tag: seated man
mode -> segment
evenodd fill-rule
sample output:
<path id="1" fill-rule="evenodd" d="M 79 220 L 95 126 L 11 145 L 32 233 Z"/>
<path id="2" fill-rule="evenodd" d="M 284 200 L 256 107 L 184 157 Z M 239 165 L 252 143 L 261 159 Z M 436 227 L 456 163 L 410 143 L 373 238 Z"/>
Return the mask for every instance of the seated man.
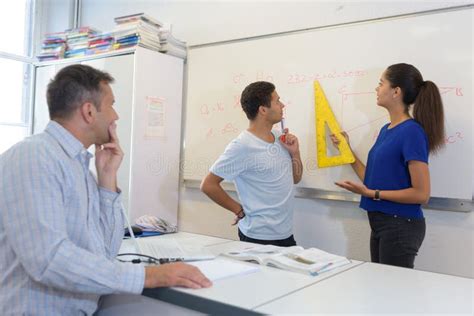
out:
<path id="1" fill-rule="evenodd" d="M 147 267 L 121 263 L 115 259 L 123 237 L 124 217 L 121 208 L 121 195 L 116 182 L 118 169 L 123 157 L 116 133 L 116 121 L 118 116 L 113 107 L 114 95 L 109 84 L 114 80 L 110 75 L 85 65 L 73 65 L 62 69 L 48 85 L 47 96 L 49 111 L 51 120 L 43 133 L 28 138 L 12 147 L 0 157 L 0 315 L 92 315 L 96 309 L 100 295 L 116 293 L 141 293 L 143 289 L 164 286 L 180 286 L 198 288 L 210 286 L 210 282 L 197 268 L 181 263 Z M 95 143 L 95 164 L 97 171 L 97 182 L 89 170 L 90 154 L 86 149 Z"/>
<path id="2" fill-rule="evenodd" d="M 255 82 L 245 88 L 241 96 L 241 105 L 249 121 L 249 128 L 243 132 L 227 146 L 224 152 L 210 169 L 210 173 L 206 176 L 201 185 L 201 190 L 217 203 L 235 214 L 236 219 L 234 224 L 238 223 L 240 240 L 257 243 L 281 246 L 291 246 L 296 245 L 292 232 L 292 228 L 294 185 L 300 181 L 302 176 L 302 163 L 300 157 L 298 139 L 285 129 L 285 138 L 272 132 L 272 126 L 282 120 L 284 104 L 280 100 L 273 84 L 268 82 Z M 220 184 L 224 179 L 234 181 L 242 204 L 232 199 L 222 188 Z"/>

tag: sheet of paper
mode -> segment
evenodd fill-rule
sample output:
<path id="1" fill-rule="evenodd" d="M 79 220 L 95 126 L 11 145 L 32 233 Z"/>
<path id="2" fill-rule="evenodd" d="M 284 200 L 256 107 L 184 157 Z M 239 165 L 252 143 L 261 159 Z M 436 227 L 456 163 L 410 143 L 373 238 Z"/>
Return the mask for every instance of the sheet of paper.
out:
<path id="1" fill-rule="evenodd" d="M 236 276 L 250 274 L 259 271 L 260 267 L 257 265 L 230 260 L 221 258 L 216 258 L 218 259 L 204 261 L 186 262 L 199 268 L 204 275 L 209 279 L 214 282 L 214 281 Z"/>
<path id="2" fill-rule="evenodd" d="M 147 96 L 145 99 L 146 103 L 147 118 L 145 136 L 147 138 L 165 137 L 165 99 L 160 97 Z"/>

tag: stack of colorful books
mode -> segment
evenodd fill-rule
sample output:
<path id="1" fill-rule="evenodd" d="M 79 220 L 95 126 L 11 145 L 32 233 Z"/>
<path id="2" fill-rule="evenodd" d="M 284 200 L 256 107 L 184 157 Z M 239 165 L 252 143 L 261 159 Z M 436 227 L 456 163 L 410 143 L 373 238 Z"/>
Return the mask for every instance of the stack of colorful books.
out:
<path id="1" fill-rule="evenodd" d="M 87 55 L 92 55 L 96 54 L 110 51 L 114 49 L 113 44 L 114 46 L 115 40 L 113 33 L 101 33 L 103 34 L 98 34 L 88 40 L 88 46 Z"/>
<path id="2" fill-rule="evenodd" d="M 160 42 L 158 34 L 162 23 L 143 13 L 138 13 L 136 14 L 118 17 L 114 19 L 117 24 L 113 31 L 115 38 L 114 48 L 117 49 L 125 48 L 138 45 L 152 50 L 159 51 L 160 47 Z"/>
<path id="3" fill-rule="evenodd" d="M 89 39 L 96 37 L 99 33 L 99 31 L 90 27 L 81 27 L 79 28 L 66 30 L 67 36 L 67 49 L 65 53 L 65 58 L 68 58 L 82 56 L 86 56 L 89 48 Z"/>
<path id="4" fill-rule="evenodd" d="M 156 51 L 176 56 L 182 58 L 186 58 L 186 43 L 177 39 L 171 34 L 171 30 L 162 29 L 162 23 L 144 13 L 139 13 L 130 15 L 117 17 L 114 20 L 117 24 L 112 32 L 102 33 L 91 27 L 82 27 L 73 29 L 69 29 L 63 32 L 45 34 L 41 52 L 36 57 L 41 61 L 54 60 L 64 58 L 79 57 L 107 52 L 114 50 L 136 46 L 141 46 Z"/>
<path id="5" fill-rule="evenodd" d="M 41 61 L 55 60 L 64 58 L 64 55 L 66 47 L 66 32 L 58 32 L 56 33 L 50 33 L 46 34 L 42 45 L 40 54 L 36 55 L 40 62 Z"/>

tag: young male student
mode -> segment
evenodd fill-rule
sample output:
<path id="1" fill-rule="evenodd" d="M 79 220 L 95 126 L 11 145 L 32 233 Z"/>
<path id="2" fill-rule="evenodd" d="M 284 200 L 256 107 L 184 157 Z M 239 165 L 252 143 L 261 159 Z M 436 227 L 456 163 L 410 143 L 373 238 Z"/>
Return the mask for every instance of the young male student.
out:
<path id="1" fill-rule="evenodd" d="M 201 183 L 201 190 L 219 205 L 233 212 L 236 216 L 234 224 L 238 224 L 239 240 L 263 244 L 271 244 L 279 246 L 290 246 L 297 245 L 292 233 L 293 201 L 294 194 L 293 189 L 294 185 L 300 181 L 302 176 L 302 165 L 297 137 L 285 131 L 284 139 L 272 131 L 272 126 L 282 120 L 284 106 L 272 83 L 260 81 L 252 83 L 245 88 L 241 96 L 241 105 L 249 121 L 249 127 L 228 145 L 224 152 L 210 169 L 210 172 Z M 234 181 L 240 199 L 240 203 L 231 198 L 222 188 L 220 184 L 224 179 Z"/>
<path id="2" fill-rule="evenodd" d="M 110 75 L 85 65 L 72 65 L 61 70 L 49 84 L 47 92 L 48 105 L 51 120 L 43 133 L 30 137 L 14 146 L 0 157 L 0 315 L 92 315 L 96 309 L 100 295 L 116 293 L 141 293 L 144 287 L 177 286 L 197 288 L 210 286 L 210 281 L 195 267 L 180 263 L 146 267 L 121 263 L 115 260 L 123 235 L 124 220 L 121 208 L 121 196 L 117 184 L 117 172 L 123 157 L 116 132 L 116 121 L 118 116 L 113 107 L 114 97 L 109 83 L 114 80 Z M 86 149 L 95 143 L 95 163 L 97 171 L 97 182 L 88 169 L 91 156 Z"/>

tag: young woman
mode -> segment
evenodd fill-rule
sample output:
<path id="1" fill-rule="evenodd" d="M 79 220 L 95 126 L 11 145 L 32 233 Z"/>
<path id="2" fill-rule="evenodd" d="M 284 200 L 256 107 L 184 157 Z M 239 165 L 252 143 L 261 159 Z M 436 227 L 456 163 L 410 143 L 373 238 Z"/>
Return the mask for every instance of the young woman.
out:
<path id="1" fill-rule="evenodd" d="M 429 153 L 436 152 L 444 146 L 444 118 L 442 101 L 437 87 L 432 81 L 424 81 L 420 72 L 414 66 L 407 64 L 396 64 L 388 67 L 383 73 L 377 88 L 377 104 L 387 110 L 390 116 L 390 123 L 383 126 L 375 143 L 369 153 L 366 167 L 357 157 L 352 166 L 363 184 L 350 181 L 342 181 L 335 183 L 340 187 L 361 195 L 360 207 L 367 211 L 371 228 L 370 249 L 372 262 L 387 264 L 404 267 L 413 268 L 415 257 L 424 239 L 426 227 L 421 205 L 428 202 L 430 195 L 430 178 L 428 164 Z M 336 147 L 340 141 L 336 135 L 330 135 Z M 347 133 L 341 134 L 348 140 Z M 413 116 L 409 115 L 411 105 Z"/>

